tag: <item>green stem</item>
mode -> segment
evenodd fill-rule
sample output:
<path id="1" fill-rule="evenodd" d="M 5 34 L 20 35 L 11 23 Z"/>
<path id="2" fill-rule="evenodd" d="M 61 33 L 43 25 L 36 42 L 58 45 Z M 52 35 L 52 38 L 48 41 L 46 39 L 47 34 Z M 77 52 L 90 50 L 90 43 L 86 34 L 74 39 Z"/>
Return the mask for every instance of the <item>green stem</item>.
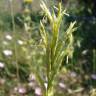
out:
<path id="1" fill-rule="evenodd" d="M 14 44 L 15 56 L 16 68 L 17 69 L 16 72 L 17 77 L 18 81 L 20 80 L 19 75 L 19 69 L 17 57 L 18 56 L 17 51 L 16 39 L 15 34 L 15 27 L 14 14 L 13 6 L 12 1 L 10 1 L 11 11 L 12 23 L 13 28 L 12 26 L 13 32 Z"/>
<path id="2" fill-rule="evenodd" d="M 96 56 L 95 53 L 96 55 L 96 50 L 94 48 L 93 50 L 93 72 L 94 74 L 96 70 L 96 66 L 95 62 L 96 64 L 96 58 L 95 60 Z"/>
<path id="3" fill-rule="evenodd" d="M 43 93 L 43 96 L 54 96 L 54 91 L 53 86 L 48 89 L 45 90 L 47 91 Z"/>

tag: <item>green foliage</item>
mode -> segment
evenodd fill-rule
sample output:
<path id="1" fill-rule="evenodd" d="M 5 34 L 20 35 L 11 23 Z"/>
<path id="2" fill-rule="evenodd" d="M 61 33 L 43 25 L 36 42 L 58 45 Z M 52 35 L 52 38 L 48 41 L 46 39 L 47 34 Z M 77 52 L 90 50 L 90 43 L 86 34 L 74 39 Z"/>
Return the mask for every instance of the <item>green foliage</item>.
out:
<path id="1" fill-rule="evenodd" d="M 3 12 L 5 13 L 1 12 L 0 15 L 1 13 L 0 18 L 0 30 L 6 31 L 4 30 L 10 30 L 11 24 L 12 18 L 11 20 L 11 15 L 10 14 L 6 12 L 7 13 Z M 5 24 L 5 22 L 6 22 L 6 23 Z"/>

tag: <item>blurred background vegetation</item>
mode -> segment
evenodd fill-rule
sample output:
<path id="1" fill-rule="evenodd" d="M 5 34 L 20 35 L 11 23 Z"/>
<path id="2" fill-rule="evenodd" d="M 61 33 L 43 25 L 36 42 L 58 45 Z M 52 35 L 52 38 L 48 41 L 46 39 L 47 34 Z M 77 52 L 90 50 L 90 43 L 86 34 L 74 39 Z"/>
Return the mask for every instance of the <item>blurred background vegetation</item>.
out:
<path id="1" fill-rule="evenodd" d="M 74 46 L 74 53 L 72 59 L 69 58 L 69 62 L 65 62 L 66 60 L 63 61 L 62 66 L 64 69 L 58 79 L 57 82 L 61 81 L 66 84 L 66 85 L 69 89 L 68 90 L 63 86 L 61 89 L 57 87 L 58 92 L 58 96 L 90 96 L 91 92 L 91 90 L 96 89 L 96 0 L 50 0 L 46 0 L 46 1 L 48 5 L 49 9 L 54 5 L 56 5 L 57 7 L 58 2 L 62 2 L 63 7 L 67 9 L 67 13 L 70 15 L 64 17 L 61 27 L 61 32 L 66 29 L 70 22 L 75 21 L 77 22 L 77 31 L 73 34 L 75 39 Z M 7 68 L 5 68 L 2 72 L 0 68 L 1 73 L 0 74 L 0 78 L 7 78 L 8 80 L 8 81 L 5 88 L 6 92 L 6 93 L 9 92 L 8 94 L 11 92 L 6 88 L 10 87 L 11 90 L 15 85 L 14 82 L 17 82 L 15 76 L 16 72 L 16 68 L 14 66 L 14 56 L 7 58 L 6 57 L 2 52 L 6 49 L 14 51 L 13 44 L 14 46 L 14 41 L 7 40 L 6 37 L 8 35 L 12 36 L 12 19 L 10 10 L 10 5 L 9 0 L 0 0 L 0 49 L 0 61 L 6 63 Z M 14 16 L 16 27 L 16 33 L 15 33 L 17 45 L 17 50 L 18 58 L 17 56 L 18 61 L 20 64 L 20 75 L 21 81 L 23 81 L 27 87 L 29 86 L 25 83 L 29 81 L 25 79 L 29 77 L 30 72 L 29 65 L 26 63 L 29 63 L 28 54 L 26 56 L 26 48 L 24 47 L 28 46 L 25 43 L 27 36 L 26 38 L 26 34 L 24 31 L 23 19 L 24 19 L 22 15 L 23 7 L 22 8 L 23 5 L 22 0 L 13 0 L 13 4 Z M 32 31 L 31 33 L 32 41 L 29 41 L 35 44 L 36 42 L 36 44 L 40 43 L 40 39 L 39 26 L 40 21 L 43 17 L 43 15 L 40 8 L 40 1 L 38 0 L 33 0 L 31 8 L 32 11 L 30 15 L 31 16 L 32 24 Z M 30 45 L 29 52 L 33 59 L 29 61 L 34 64 L 42 66 L 42 59 L 43 57 L 42 48 L 35 48 Z M 24 44 L 22 48 L 22 45 L 18 44 L 18 39 L 20 43 L 20 39 Z M 0 96 L 10 96 L 12 95 L 7 95 L 6 94 L 2 95 L 0 92 Z M 29 94 L 28 96 L 32 96 L 30 90 L 28 88 Z M 71 93 L 72 90 L 75 90 L 72 94 Z M 83 88 L 83 91 L 78 89 Z M 13 79 L 12 83 L 10 80 Z M 33 49 L 31 51 L 30 47 L 31 48 Z M 38 69 L 38 66 L 35 67 Z M 69 92 L 68 95 L 66 92 Z M 63 90 L 62 92 L 59 90 Z M 92 96 L 96 96 L 96 95 L 92 95 Z M 68 72 L 67 73 L 67 74 L 64 73 Z M 71 75 L 72 77 L 69 76 Z M 12 86 L 10 85 L 13 84 Z"/>

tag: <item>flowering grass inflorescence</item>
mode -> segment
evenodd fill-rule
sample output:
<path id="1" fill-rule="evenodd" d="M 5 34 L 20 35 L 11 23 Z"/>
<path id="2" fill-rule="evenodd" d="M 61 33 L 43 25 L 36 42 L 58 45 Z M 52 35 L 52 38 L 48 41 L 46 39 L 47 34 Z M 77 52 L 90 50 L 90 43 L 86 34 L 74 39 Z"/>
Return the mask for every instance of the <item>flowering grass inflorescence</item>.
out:
<path id="1" fill-rule="evenodd" d="M 44 47 L 43 47 L 45 51 L 45 62 L 44 62 L 46 65 L 46 71 L 47 85 L 47 89 L 44 85 L 45 81 L 41 79 L 40 78 L 39 76 L 40 83 L 43 89 L 43 96 L 54 96 L 54 89 L 55 79 L 56 77 L 59 73 L 61 69 L 63 58 L 64 60 L 65 56 L 72 57 L 73 51 L 73 47 L 74 39 L 72 33 L 77 29 L 75 28 L 74 27 L 74 26 L 76 22 L 71 23 L 69 27 L 66 32 L 63 33 L 64 37 L 62 41 L 60 38 L 60 26 L 64 15 L 66 15 L 66 10 L 64 10 L 63 12 L 62 7 L 60 2 L 58 8 L 55 9 L 57 9 L 57 13 L 55 13 L 54 9 L 52 14 L 49 9 L 46 6 L 44 2 L 42 2 L 41 5 L 41 7 L 44 13 L 46 18 L 47 18 L 49 22 L 49 26 L 51 30 L 50 29 L 51 33 L 51 36 L 49 31 L 48 33 L 43 22 L 41 20 L 40 25 L 41 25 L 40 30 L 41 35 L 42 39 L 42 42 Z"/>

